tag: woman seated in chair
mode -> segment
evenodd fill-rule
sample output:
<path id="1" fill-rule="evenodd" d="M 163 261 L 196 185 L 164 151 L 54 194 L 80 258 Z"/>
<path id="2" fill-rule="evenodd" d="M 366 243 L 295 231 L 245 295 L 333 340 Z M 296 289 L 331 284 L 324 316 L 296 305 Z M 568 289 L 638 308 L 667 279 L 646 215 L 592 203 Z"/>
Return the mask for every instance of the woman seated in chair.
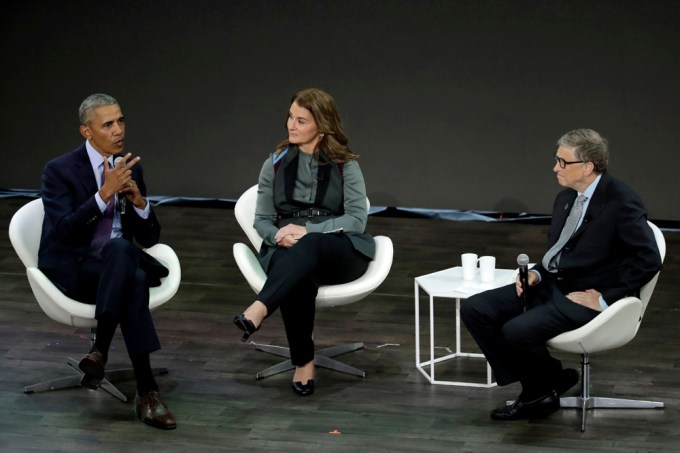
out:
<path id="1" fill-rule="evenodd" d="M 361 277 L 374 257 L 375 245 L 373 238 L 364 232 L 368 215 L 364 179 L 357 160 L 359 156 L 350 151 L 334 99 L 327 93 L 319 89 L 309 88 L 295 94 L 289 109 L 286 126 L 289 135 L 264 163 L 260 172 L 254 227 L 263 239 L 259 260 L 267 276 L 266 283 L 254 302 L 241 314 L 234 318 L 235 325 L 243 332 L 242 341 L 261 328 L 262 321 L 280 307 L 290 349 L 291 363 L 296 366 L 292 384 L 293 392 L 302 396 L 312 395 L 314 388 L 314 349 L 313 334 L 316 296 L 319 286 L 347 283 Z"/>

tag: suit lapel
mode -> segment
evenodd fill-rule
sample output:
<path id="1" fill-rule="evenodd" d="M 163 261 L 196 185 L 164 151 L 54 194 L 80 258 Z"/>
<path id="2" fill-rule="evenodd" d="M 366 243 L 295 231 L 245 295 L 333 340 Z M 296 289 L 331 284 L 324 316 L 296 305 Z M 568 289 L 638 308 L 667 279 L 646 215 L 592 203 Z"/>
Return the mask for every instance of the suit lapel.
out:
<path id="1" fill-rule="evenodd" d="M 610 178 L 607 172 L 603 173 L 590 201 L 581 224 L 574 234 L 574 236 L 578 236 L 590 226 L 591 222 L 599 216 L 608 201 L 608 190 Z"/>
<path id="2" fill-rule="evenodd" d="M 84 143 L 77 153 L 77 159 L 75 163 L 76 171 L 78 177 L 78 181 L 82 184 L 82 190 L 87 194 L 92 194 L 98 191 L 97 182 Z"/>

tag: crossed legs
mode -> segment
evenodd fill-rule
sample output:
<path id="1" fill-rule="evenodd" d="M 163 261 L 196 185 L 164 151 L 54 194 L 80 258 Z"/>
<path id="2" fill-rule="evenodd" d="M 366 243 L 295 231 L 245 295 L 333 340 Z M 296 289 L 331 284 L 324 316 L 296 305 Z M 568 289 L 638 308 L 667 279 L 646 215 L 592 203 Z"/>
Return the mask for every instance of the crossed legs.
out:
<path id="1" fill-rule="evenodd" d="M 529 295 L 531 309 L 524 312 L 517 297 L 514 284 L 472 296 L 461 304 L 461 318 L 482 350 L 494 371 L 498 384 L 502 386 L 519 381 L 522 386 L 522 393 L 516 400 L 528 407 L 528 402 L 538 402 L 535 406 L 540 408 L 535 414 L 544 415 L 560 408 L 556 393 L 564 392 L 578 381 L 578 375 L 574 376 L 573 370 L 563 370 L 561 362 L 552 357 L 545 343 L 551 338 L 563 332 L 577 328 L 591 320 L 597 312 L 574 303 L 565 297 L 554 284 L 547 283 L 541 288 L 535 288 Z M 514 410 L 512 417 L 518 414 Z"/>
<path id="2" fill-rule="evenodd" d="M 366 271 L 368 260 L 355 251 L 349 239 L 343 235 L 315 233 L 308 233 L 292 248 L 278 248 L 271 259 L 267 280 L 256 301 L 247 308 L 242 315 L 248 323 L 252 323 L 253 331 L 258 330 L 263 320 L 280 308 L 290 349 L 292 364 L 297 367 L 292 382 L 307 386 L 314 376 L 314 349 L 313 334 L 315 314 L 315 299 L 320 285 L 337 284 L 348 282 L 358 278 Z"/>

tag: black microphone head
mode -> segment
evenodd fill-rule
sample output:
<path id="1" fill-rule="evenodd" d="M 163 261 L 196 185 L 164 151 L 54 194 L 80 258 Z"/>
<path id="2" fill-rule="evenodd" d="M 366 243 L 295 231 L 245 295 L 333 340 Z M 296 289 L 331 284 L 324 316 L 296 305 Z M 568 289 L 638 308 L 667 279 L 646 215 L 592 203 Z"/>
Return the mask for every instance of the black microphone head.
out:
<path id="1" fill-rule="evenodd" d="M 529 263 L 529 256 L 523 253 L 517 256 L 517 264 L 520 266 L 527 266 Z"/>

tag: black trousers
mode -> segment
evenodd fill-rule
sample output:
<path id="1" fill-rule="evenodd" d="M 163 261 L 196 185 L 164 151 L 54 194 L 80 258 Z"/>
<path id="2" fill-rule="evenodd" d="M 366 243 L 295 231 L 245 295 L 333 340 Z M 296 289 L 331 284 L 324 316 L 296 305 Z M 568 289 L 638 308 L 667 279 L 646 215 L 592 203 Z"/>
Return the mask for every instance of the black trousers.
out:
<path id="1" fill-rule="evenodd" d="M 77 275 L 76 287 L 64 287 L 70 283 L 59 278 L 61 272 L 51 272 L 45 270 L 46 275 L 65 290 L 65 294 L 74 299 L 86 303 L 96 305 L 95 317 L 99 320 L 105 318 L 108 323 L 114 322 L 119 324 L 128 353 L 130 357 L 147 354 L 160 349 L 160 343 L 149 310 L 149 287 L 145 271 L 140 268 L 140 260 L 141 250 L 129 241 L 120 238 L 108 241 L 103 247 L 100 259 L 82 260 L 74 271 Z"/>
<path id="2" fill-rule="evenodd" d="M 513 284 L 478 294 L 467 299 L 461 305 L 461 318 L 486 357 L 494 372 L 498 385 L 507 385 L 520 380 L 524 389 L 538 392 L 551 390 L 562 371 L 562 363 L 551 356 L 545 342 L 551 338 L 561 333 L 580 327 L 594 318 L 599 312 L 570 301 L 559 289 L 556 280 L 549 275 L 538 285 L 529 289 L 527 294 L 531 308 L 524 312 Z"/>
<path id="3" fill-rule="evenodd" d="M 315 301 L 319 286 L 347 283 L 358 278 L 365 273 L 370 260 L 354 250 L 349 238 L 343 234 L 308 233 L 291 248 L 278 248 L 272 257 L 266 282 L 257 299 L 266 305 L 269 316 L 280 307 L 291 354 L 292 365 L 302 366 L 314 359 L 313 335 L 315 312 Z"/>

